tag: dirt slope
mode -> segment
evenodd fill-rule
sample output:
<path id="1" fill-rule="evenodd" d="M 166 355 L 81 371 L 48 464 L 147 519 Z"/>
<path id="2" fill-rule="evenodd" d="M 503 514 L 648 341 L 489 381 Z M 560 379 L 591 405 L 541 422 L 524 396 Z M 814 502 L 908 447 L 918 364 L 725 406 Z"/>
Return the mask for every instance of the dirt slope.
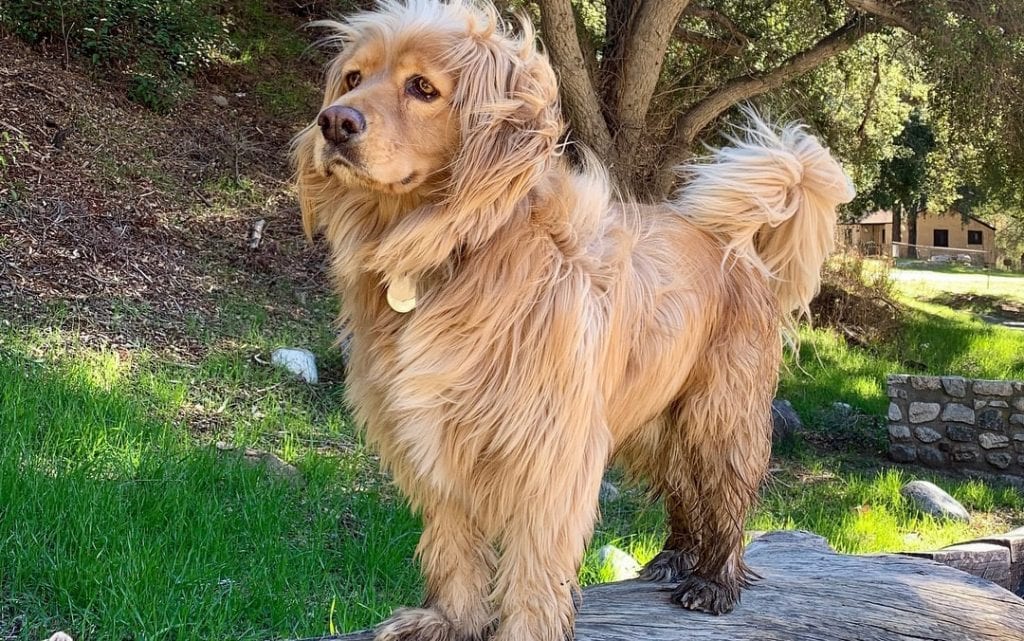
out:
<path id="1" fill-rule="evenodd" d="M 270 117 L 255 93 L 236 90 L 255 80 L 227 72 L 197 83 L 191 97 L 164 117 L 128 101 L 119 87 L 82 67 L 32 49 L 11 37 L 0 37 L 0 320 L 22 324 L 51 323 L 55 316 L 100 344 L 190 348 L 187 327 L 215 320 L 224 296 L 281 295 L 306 300 L 305 292 L 322 288 L 321 255 L 302 239 L 295 203 L 288 186 L 288 140 L 302 125 L 302 121 Z M 251 251 L 246 247 L 249 226 L 260 217 L 268 222 L 260 250 Z M 294 63 L 302 70 L 313 115 L 317 67 L 307 61 Z"/>

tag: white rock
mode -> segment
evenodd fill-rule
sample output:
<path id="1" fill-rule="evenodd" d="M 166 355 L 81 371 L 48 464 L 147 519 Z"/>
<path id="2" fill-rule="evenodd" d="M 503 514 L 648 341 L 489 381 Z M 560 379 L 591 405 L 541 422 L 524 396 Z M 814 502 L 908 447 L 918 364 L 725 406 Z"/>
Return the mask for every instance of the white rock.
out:
<path id="1" fill-rule="evenodd" d="M 620 492 L 615 485 L 608 481 L 604 480 L 601 484 L 599 495 L 601 502 L 614 502 L 620 498 Z"/>
<path id="2" fill-rule="evenodd" d="M 900 493 L 913 503 L 921 510 L 938 518 L 947 518 L 960 521 L 969 522 L 970 516 L 966 509 L 950 495 L 934 484 L 926 481 L 916 480 L 908 483 L 901 488 Z"/>
<path id="3" fill-rule="evenodd" d="M 601 564 L 610 567 L 612 571 L 614 581 L 618 581 L 632 579 L 637 577 L 641 568 L 640 564 L 629 554 L 613 545 L 606 545 L 598 550 L 598 559 Z"/>
<path id="4" fill-rule="evenodd" d="M 220 107 L 224 108 L 228 107 L 229 103 L 226 97 L 219 95 L 212 95 L 212 101 Z"/>
<path id="5" fill-rule="evenodd" d="M 890 403 L 888 411 L 888 417 L 890 421 L 898 421 L 902 420 L 903 416 L 898 404 L 894 403 Z"/>
<path id="6" fill-rule="evenodd" d="M 307 349 L 287 348 L 279 348 L 273 352 L 271 359 L 272 364 L 286 369 L 308 383 L 314 384 L 318 382 L 318 376 L 315 355 Z"/>
<path id="7" fill-rule="evenodd" d="M 62 631 L 60 631 L 55 633 L 46 640 L 48 641 L 73 641 L 73 637 Z"/>
<path id="8" fill-rule="evenodd" d="M 933 420 L 939 416 L 941 408 L 938 403 L 912 402 L 909 408 L 909 419 L 911 423 L 920 423 Z"/>

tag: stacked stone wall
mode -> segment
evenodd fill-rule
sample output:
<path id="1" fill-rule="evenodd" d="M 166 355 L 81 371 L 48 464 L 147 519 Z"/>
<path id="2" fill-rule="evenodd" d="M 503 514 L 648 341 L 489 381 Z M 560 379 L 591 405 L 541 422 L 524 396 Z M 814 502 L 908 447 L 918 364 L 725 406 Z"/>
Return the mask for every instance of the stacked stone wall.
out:
<path id="1" fill-rule="evenodd" d="M 905 375 L 892 375 L 888 377 L 890 458 L 898 462 L 913 462 L 934 468 L 968 470 L 1024 476 L 1024 383 L 1015 381 L 979 380 L 961 378 Z"/>

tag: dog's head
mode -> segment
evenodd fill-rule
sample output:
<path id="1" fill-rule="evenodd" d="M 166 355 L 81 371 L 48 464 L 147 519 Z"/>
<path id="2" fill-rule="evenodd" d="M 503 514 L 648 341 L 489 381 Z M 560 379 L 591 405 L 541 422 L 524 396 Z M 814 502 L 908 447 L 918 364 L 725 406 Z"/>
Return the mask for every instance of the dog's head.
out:
<path id="1" fill-rule="evenodd" d="M 325 216 L 346 215 L 326 209 L 316 200 L 335 189 L 356 190 L 378 199 L 400 198 L 434 208 L 430 215 L 449 217 L 449 227 L 472 225 L 455 220 L 468 217 L 488 227 L 525 197 L 553 155 L 563 128 L 559 113 L 555 77 L 545 56 L 536 50 L 532 28 L 524 20 L 518 38 L 508 35 L 491 6 L 460 1 L 411 0 L 382 2 L 378 11 L 356 14 L 341 22 L 320 23 L 334 32 L 330 40 L 342 48 L 327 70 L 323 106 L 316 118 L 297 138 L 294 153 L 306 229 L 312 232 Z"/>

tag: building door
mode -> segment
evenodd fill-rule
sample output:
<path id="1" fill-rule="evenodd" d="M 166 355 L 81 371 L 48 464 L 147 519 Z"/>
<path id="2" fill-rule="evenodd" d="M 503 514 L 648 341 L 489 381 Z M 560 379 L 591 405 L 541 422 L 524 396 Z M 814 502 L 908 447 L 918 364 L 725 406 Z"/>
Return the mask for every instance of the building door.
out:
<path id="1" fill-rule="evenodd" d="M 948 247 L 949 243 L 948 230 L 942 229 L 935 229 L 933 232 L 933 245 L 937 247 Z"/>

